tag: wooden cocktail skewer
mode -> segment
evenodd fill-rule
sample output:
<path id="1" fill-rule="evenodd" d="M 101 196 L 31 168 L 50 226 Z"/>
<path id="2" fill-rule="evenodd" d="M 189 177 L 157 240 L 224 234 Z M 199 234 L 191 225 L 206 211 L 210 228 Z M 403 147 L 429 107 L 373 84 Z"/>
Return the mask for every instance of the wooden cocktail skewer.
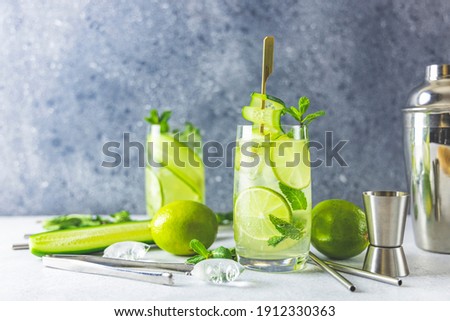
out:
<path id="1" fill-rule="evenodd" d="M 267 80 L 271 74 L 273 69 L 274 53 L 274 36 L 265 36 L 263 43 L 263 48 L 262 71 L 261 94 L 265 95 L 266 91 L 266 84 Z M 264 124 L 260 124 L 260 131 L 262 135 L 264 132 Z M 265 99 L 262 99 L 261 109 L 265 109 Z"/>

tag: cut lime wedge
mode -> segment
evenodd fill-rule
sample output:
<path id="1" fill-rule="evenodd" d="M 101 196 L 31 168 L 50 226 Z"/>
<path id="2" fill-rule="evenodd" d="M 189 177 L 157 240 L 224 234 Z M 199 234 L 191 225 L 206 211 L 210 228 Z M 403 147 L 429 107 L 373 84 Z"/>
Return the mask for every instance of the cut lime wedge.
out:
<path id="1" fill-rule="evenodd" d="M 309 155 L 308 142 L 305 140 L 300 140 L 286 139 L 286 136 L 282 136 L 283 139 L 274 140 L 275 144 L 271 149 L 270 158 L 272 169 L 276 178 L 282 183 L 292 188 L 299 189 L 306 187 L 310 184 L 311 180 L 310 158 Z"/>
<path id="2" fill-rule="evenodd" d="M 148 134 L 148 140 L 149 156 L 153 162 L 165 165 L 165 167 L 175 174 L 193 189 L 199 195 L 204 195 L 204 167 L 201 159 L 194 151 L 183 143 L 179 142 L 169 135 L 157 132 Z"/>
<path id="3" fill-rule="evenodd" d="M 282 195 L 275 191 L 264 187 L 257 186 L 248 188 L 241 192 L 236 198 L 234 210 L 234 225 L 236 242 L 243 246 L 252 248 L 259 251 L 264 250 L 271 250 L 267 242 L 269 238 L 280 234 L 270 220 L 269 215 L 275 216 L 287 222 L 292 222 L 292 213 L 289 205 Z M 292 246 L 293 242 L 284 242 L 279 244 L 276 249 L 278 251 L 285 246 Z"/>

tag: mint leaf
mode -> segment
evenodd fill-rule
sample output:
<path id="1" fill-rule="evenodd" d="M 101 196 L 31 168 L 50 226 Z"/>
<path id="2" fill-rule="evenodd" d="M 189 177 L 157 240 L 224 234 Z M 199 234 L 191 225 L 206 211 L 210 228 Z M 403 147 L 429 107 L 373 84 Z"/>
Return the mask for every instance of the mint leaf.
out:
<path id="1" fill-rule="evenodd" d="M 302 117 L 306 112 L 308 109 L 310 105 L 310 101 L 308 97 L 302 96 L 299 100 L 298 102 L 299 110 Z"/>
<path id="2" fill-rule="evenodd" d="M 203 243 L 196 239 L 192 239 L 189 245 L 193 251 L 200 255 L 201 255 L 205 258 L 209 258 L 211 256 L 211 252 L 207 250 Z"/>
<path id="3" fill-rule="evenodd" d="M 153 125 L 160 125 L 160 131 L 161 133 L 165 133 L 169 131 L 170 129 L 168 122 L 171 116 L 172 111 L 164 111 L 159 117 L 158 111 L 155 109 L 151 109 L 149 112 L 149 116 L 144 118 L 147 122 Z"/>
<path id="4" fill-rule="evenodd" d="M 178 140 L 183 142 L 200 141 L 201 138 L 200 129 L 195 126 L 191 123 L 190 122 L 186 122 L 183 130 L 177 129 L 173 131 L 173 134 L 178 137 L 177 138 Z M 189 139 L 191 135 L 193 135 L 193 139 Z"/>
<path id="5" fill-rule="evenodd" d="M 184 127 L 182 130 L 176 129 L 173 131 L 174 137 L 177 140 L 193 150 L 198 156 L 201 156 L 201 138 L 200 129 L 195 126 L 190 122 L 186 122 Z"/>
<path id="6" fill-rule="evenodd" d="M 170 130 L 168 122 L 171 116 L 172 112 L 170 111 L 164 111 L 159 118 L 160 130 L 161 133 L 165 133 L 169 131 Z"/>
<path id="7" fill-rule="evenodd" d="M 303 119 L 302 124 L 304 125 L 308 125 L 315 119 L 325 115 L 325 111 L 321 110 L 314 113 L 308 115 Z"/>
<path id="8" fill-rule="evenodd" d="M 229 211 L 231 212 L 216 212 L 216 217 L 219 225 L 230 225 L 233 221 L 233 211 Z"/>
<path id="9" fill-rule="evenodd" d="M 151 124 L 159 124 L 159 122 L 158 111 L 155 109 L 151 109 L 149 113 L 149 116 L 144 118 L 145 120 Z"/>
<path id="10" fill-rule="evenodd" d="M 322 110 L 319 111 L 306 116 L 305 115 L 310 106 L 310 101 L 308 97 L 303 96 L 299 98 L 298 105 L 298 109 L 292 106 L 288 108 L 289 107 L 284 107 L 283 112 L 288 114 L 290 115 L 302 125 L 308 125 L 315 119 L 324 115 L 326 113 Z"/>
<path id="11" fill-rule="evenodd" d="M 268 241 L 268 245 L 271 246 L 275 247 L 276 246 L 287 238 L 286 236 L 275 236 L 271 237 Z"/>
<path id="12" fill-rule="evenodd" d="M 288 113 L 289 114 L 295 119 L 300 122 L 301 120 L 301 115 L 297 109 L 293 106 L 288 107 L 284 107 L 284 113 Z"/>
<path id="13" fill-rule="evenodd" d="M 206 260 L 204 259 L 206 258 L 201 255 L 196 255 L 192 257 L 187 259 L 186 263 L 191 264 L 196 264 L 200 262 L 201 261 Z"/>
<path id="14" fill-rule="evenodd" d="M 293 210 L 305 210 L 307 207 L 307 200 L 304 194 L 301 189 L 298 189 L 292 188 L 280 182 L 279 181 L 279 185 L 280 189 L 289 202 Z"/>
<path id="15" fill-rule="evenodd" d="M 305 232 L 304 233 L 304 228 L 300 228 L 273 215 L 269 215 L 269 219 L 274 226 L 281 235 L 275 236 L 270 237 L 268 241 L 268 245 L 274 247 L 286 239 L 300 240 L 303 236 Z"/>
<path id="16" fill-rule="evenodd" d="M 42 225 L 45 230 L 49 230 L 53 231 L 67 229 L 79 228 L 83 227 L 96 226 L 107 224 L 121 223 L 122 222 L 131 221 L 130 214 L 126 211 L 122 211 L 109 215 L 112 219 L 98 215 L 82 214 L 71 214 L 58 216 L 44 220 Z"/>
<path id="17" fill-rule="evenodd" d="M 284 236 L 295 240 L 300 240 L 303 235 L 303 231 L 292 224 L 272 215 L 269 215 L 270 220 L 277 230 Z"/>
<path id="18" fill-rule="evenodd" d="M 203 243 L 196 239 L 192 239 L 190 242 L 190 247 L 199 254 L 187 259 L 186 263 L 195 264 L 203 260 L 208 259 L 215 259 L 219 258 L 230 259 L 237 261 L 237 257 L 236 255 L 235 248 L 231 248 L 229 249 L 225 247 L 221 246 L 211 251 L 207 250 Z"/>
<path id="19" fill-rule="evenodd" d="M 109 215 L 111 216 L 114 222 L 114 223 L 118 223 L 131 221 L 130 214 L 128 211 L 123 210 Z"/>
<path id="20" fill-rule="evenodd" d="M 212 251 L 211 254 L 212 254 L 212 258 L 221 258 L 232 259 L 232 253 L 229 249 L 222 246 L 220 246 Z"/>

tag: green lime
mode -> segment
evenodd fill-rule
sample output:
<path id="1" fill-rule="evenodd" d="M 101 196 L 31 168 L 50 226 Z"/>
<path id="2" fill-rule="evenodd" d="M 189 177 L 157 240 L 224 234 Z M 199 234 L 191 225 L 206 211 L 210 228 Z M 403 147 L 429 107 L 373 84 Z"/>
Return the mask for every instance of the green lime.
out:
<path id="1" fill-rule="evenodd" d="M 316 205 L 312 211 L 312 221 L 311 242 L 316 249 L 323 254 L 333 259 L 346 259 L 358 255 L 368 247 L 368 236 L 366 218 L 365 214 L 359 207 L 352 203 L 345 200 L 332 199 L 323 201 Z"/>
<path id="2" fill-rule="evenodd" d="M 309 163 L 309 155 L 308 140 L 299 140 L 287 139 L 282 135 L 282 139 L 275 140 L 270 152 L 270 158 L 271 164 L 274 174 L 279 181 L 292 188 L 299 189 L 307 187 L 311 181 L 311 171 Z"/>
<path id="3" fill-rule="evenodd" d="M 289 205 L 281 194 L 275 191 L 264 187 L 251 187 L 242 191 L 236 198 L 234 210 L 234 225 L 236 242 L 246 247 L 260 250 L 264 248 L 270 249 L 267 243 L 269 238 L 280 234 L 270 220 L 269 215 L 273 215 L 287 222 L 292 222 L 292 213 Z M 280 251 L 282 244 L 288 246 L 292 246 L 291 242 L 282 242 L 275 250 Z"/>
<path id="4" fill-rule="evenodd" d="M 156 133 L 149 134 L 147 139 L 149 144 L 151 161 L 163 164 L 180 178 L 200 195 L 204 194 L 203 188 L 204 184 L 204 167 L 201 158 L 189 147 L 175 139 L 171 135 Z"/>
<path id="5" fill-rule="evenodd" d="M 151 227 L 152 235 L 156 244 L 162 249 L 176 255 L 191 255 L 193 252 L 189 245 L 191 239 L 197 239 L 201 242 L 208 248 L 215 240 L 218 230 L 218 224 L 216 216 L 212 210 L 205 205 L 194 201 L 184 201 L 176 201 L 166 205 L 159 209 L 151 221 Z"/>

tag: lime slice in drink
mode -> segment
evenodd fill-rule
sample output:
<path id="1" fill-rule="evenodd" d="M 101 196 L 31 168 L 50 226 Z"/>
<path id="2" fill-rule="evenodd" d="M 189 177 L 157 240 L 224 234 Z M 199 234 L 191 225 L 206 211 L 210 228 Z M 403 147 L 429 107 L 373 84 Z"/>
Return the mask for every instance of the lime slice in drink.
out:
<path id="1" fill-rule="evenodd" d="M 145 181 L 146 203 L 146 207 L 148 216 L 153 216 L 156 211 L 162 206 L 164 201 L 163 199 L 162 188 L 159 180 L 157 176 L 150 167 L 147 166 L 145 169 Z"/>
<path id="2" fill-rule="evenodd" d="M 160 134 L 159 132 L 160 131 L 148 134 L 148 144 L 150 161 L 162 164 L 195 190 L 198 195 L 203 195 L 204 177 L 204 167 L 201 158 L 190 148 L 184 144 L 176 140 L 172 136 L 165 134 Z"/>
<path id="3" fill-rule="evenodd" d="M 287 222 L 291 222 L 292 218 L 292 214 L 289 205 L 282 195 L 275 191 L 264 187 L 257 186 L 248 188 L 242 191 L 236 198 L 234 210 L 234 227 L 236 231 L 236 242 L 242 245 L 259 250 L 269 249 L 267 242 L 272 236 L 280 235 L 280 234 L 270 220 L 269 215 L 275 216 Z M 282 242 L 276 248 L 277 252 L 282 247 Z"/>
<path id="4" fill-rule="evenodd" d="M 242 139 L 238 141 L 237 146 L 235 152 L 235 170 L 239 171 L 241 168 L 247 172 L 245 173 L 254 173 L 252 176 L 260 174 L 261 168 L 264 162 L 264 148 L 262 145 L 262 140 L 246 140 Z"/>
<path id="5" fill-rule="evenodd" d="M 284 138 L 276 140 L 274 145 L 271 149 L 270 154 L 270 158 L 272 169 L 276 178 L 282 183 L 292 188 L 299 189 L 306 187 L 310 184 L 311 180 L 310 157 L 309 158 L 308 140 L 298 140 L 286 139 L 286 136 L 281 136 Z"/>

